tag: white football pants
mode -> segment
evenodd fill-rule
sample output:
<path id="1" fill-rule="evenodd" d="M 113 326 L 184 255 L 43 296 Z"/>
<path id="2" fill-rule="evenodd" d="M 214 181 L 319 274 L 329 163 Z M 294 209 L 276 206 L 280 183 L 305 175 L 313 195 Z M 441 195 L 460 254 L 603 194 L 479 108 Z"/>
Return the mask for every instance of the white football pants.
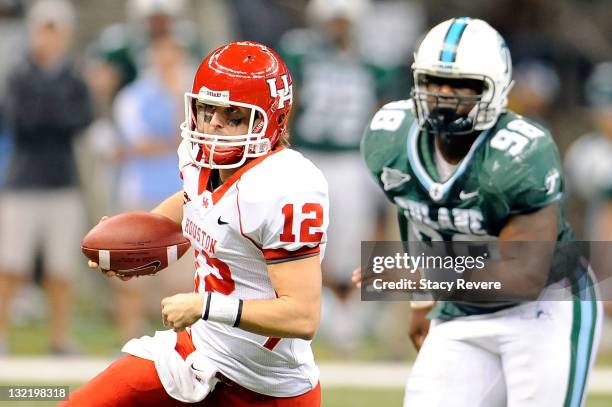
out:
<path id="1" fill-rule="evenodd" d="M 601 302 L 591 300 L 531 302 L 490 314 L 465 317 L 445 322 L 434 320 L 407 382 L 404 403 L 404 407 L 579 407 L 585 403 L 588 375 L 594 361 L 599 340 L 603 315 Z"/>

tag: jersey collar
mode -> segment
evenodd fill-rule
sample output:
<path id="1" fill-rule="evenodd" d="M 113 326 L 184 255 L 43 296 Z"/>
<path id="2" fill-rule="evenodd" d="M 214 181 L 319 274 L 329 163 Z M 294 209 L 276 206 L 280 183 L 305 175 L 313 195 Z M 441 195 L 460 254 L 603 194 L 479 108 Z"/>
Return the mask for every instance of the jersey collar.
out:
<path id="1" fill-rule="evenodd" d="M 413 122 L 409 130 L 407 141 L 407 152 L 408 160 L 413 170 L 415 175 L 421 184 L 428 192 L 430 197 L 433 201 L 438 202 L 445 198 L 457 179 L 464 173 L 478 147 L 486 138 L 490 130 L 488 129 L 482 132 L 476 139 L 466 155 L 450 177 L 444 182 L 438 182 L 434 181 L 426 170 L 418 151 L 418 143 L 419 137 L 423 132 L 416 122 Z"/>
<path id="2" fill-rule="evenodd" d="M 250 160 L 236 171 L 217 188 L 212 193 L 212 198 L 213 204 L 216 204 L 230 188 L 233 185 L 249 170 L 257 165 L 269 157 L 283 150 L 284 146 L 279 146 L 265 155 Z M 201 168 L 199 176 L 199 186 L 198 194 L 203 193 L 208 183 L 212 170 L 208 168 Z"/>

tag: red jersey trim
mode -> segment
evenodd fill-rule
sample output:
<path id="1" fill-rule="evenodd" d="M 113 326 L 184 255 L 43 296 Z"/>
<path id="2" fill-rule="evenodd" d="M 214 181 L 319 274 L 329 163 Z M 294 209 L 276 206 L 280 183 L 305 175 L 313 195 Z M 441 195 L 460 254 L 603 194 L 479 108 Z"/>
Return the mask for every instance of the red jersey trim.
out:
<path id="1" fill-rule="evenodd" d="M 220 200 L 230 187 L 238 181 L 243 174 L 269 157 L 283 150 L 284 148 L 283 146 L 279 146 L 279 147 L 263 156 L 253 159 L 243 166 L 238 168 L 238 170 L 231 175 L 223 184 L 213 191 L 212 196 L 213 200 L 213 204 L 216 204 Z"/>
<path id="2" fill-rule="evenodd" d="M 281 261 L 285 261 L 312 256 L 320 253 L 320 249 L 319 245 L 314 247 L 310 247 L 306 246 L 294 251 L 283 249 L 263 249 L 263 254 L 265 259 L 268 263 L 272 262 L 276 263 Z"/>
<path id="3" fill-rule="evenodd" d="M 280 341 L 282 339 L 278 337 L 269 337 L 263 345 L 263 347 L 267 348 L 269 350 L 273 350 Z"/>
<path id="4" fill-rule="evenodd" d="M 198 195 L 202 194 L 206 191 L 211 172 L 211 169 L 207 168 L 200 168 L 200 170 L 198 180 Z"/>

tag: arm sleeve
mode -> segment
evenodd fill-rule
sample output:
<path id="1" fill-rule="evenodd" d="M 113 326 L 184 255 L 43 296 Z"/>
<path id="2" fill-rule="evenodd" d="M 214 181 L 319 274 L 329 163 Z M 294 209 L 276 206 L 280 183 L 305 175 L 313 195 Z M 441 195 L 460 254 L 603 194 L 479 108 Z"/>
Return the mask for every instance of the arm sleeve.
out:
<path id="1" fill-rule="evenodd" d="M 265 260 L 268 264 L 294 260 L 319 254 L 323 257 L 326 240 L 326 232 L 329 221 L 329 204 L 327 184 L 321 173 L 319 173 L 309 179 L 297 180 L 285 185 L 279 184 L 256 193 L 240 190 L 238 200 L 242 233 L 261 249 Z"/>
<path id="2" fill-rule="evenodd" d="M 385 191 L 381 176 L 385 162 L 391 161 L 395 155 L 393 141 L 393 135 L 387 136 L 371 131 L 369 125 L 364 131 L 360 145 L 360 150 L 362 158 L 373 180 L 390 202 L 394 203 L 391 197 Z"/>
<path id="3" fill-rule="evenodd" d="M 558 151 L 551 137 L 547 136 L 534 142 L 534 146 L 521 155 L 516 157 L 502 156 L 485 165 L 481 174 L 481 183 L 484 193 L 491 202 L 495 202 L 497 206 L 497 212 L 509 215 L 528 213 L 533 212 L 563 198 L 564 186 L 563 173 Z"/>

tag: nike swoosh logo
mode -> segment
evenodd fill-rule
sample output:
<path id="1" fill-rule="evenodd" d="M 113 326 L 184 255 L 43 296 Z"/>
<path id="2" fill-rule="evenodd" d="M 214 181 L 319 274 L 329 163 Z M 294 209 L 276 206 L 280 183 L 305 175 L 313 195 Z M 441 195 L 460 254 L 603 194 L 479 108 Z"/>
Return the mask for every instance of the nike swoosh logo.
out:
<path id="1" fill-rule="evenodd" d="M 462 200 L 466 200 L 475 197 L 479 195 L 479 191 L 478 190 L 468 193 L 467 194 L 464 190 L 460 191 L 459 198 Z"/>
<path id="2" fill-rule="evenodd" d="M 218 224 L 221 225 L 225 225 L 229 224 L 229 222 L 223 221 L 221 217 L 220 215 L 217 221 Z"/>
<path id="3" fill-rule="evenodd" d="M 130 269 L 118 270 L 119 273 L 125 273 L 137 275 L 148 274 L 155 273 L 161 267 L 161 263 L 158 259 L 152 262 L 135 268 Z"/>

